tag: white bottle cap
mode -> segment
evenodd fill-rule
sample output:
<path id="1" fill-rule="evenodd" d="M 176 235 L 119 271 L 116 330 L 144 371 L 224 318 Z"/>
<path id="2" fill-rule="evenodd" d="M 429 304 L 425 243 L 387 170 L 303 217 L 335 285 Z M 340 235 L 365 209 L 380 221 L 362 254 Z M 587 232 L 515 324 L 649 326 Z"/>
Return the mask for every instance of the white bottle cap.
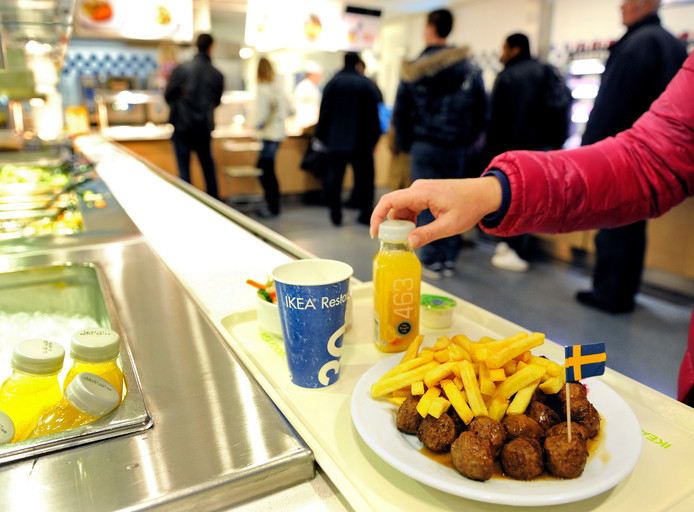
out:
<path id="1" fill-rule="evenodd" d="M 11 419 L 7 414 L 0 410 L 0 445 L 8 443 L 13 439 L 15 432 L 15 428 L 13 423 Z"/>
<path id="2" fill-rule="evenodd" d="M 114 387 L 103 378 L 91 373 L 83 372 L 77 375 L 70 383 L 65 392 L 65 397 L 74 407 L 87 414 L 94 417 L 101 417 L 113 410 L 118 404 L 120 400 L 119 394 Z"/>
<path id="3" fill-rule="evenodd" d="M 14 348 L 11 363 L 12 367 L 17 370 L 26 373 L 45 375 L 58 373 L 62 368 L 65 352 L 61 345 L 47 340 L 39 339 L 31 339 L 18 343 Z"/>
<path id="4" fill-rule="evenodd" d="M 120 347 L 120 336 L 115 332 L 109 329 L 103 328 L 85 328 L 72 335 L 70 353 L 72 358 L 88 362 L 97 362 L 108 361 L 114 359 L 119 355 Z"/>
<path id="5" fill-rule="evenodd" d="M 378 238 L 383 241 L 390 242 L 402 242 L 406 241 L 409 234 L 416 226 L 413 222 L 402 220 L 385 220 L 379 225 L 378 234 Z"/>

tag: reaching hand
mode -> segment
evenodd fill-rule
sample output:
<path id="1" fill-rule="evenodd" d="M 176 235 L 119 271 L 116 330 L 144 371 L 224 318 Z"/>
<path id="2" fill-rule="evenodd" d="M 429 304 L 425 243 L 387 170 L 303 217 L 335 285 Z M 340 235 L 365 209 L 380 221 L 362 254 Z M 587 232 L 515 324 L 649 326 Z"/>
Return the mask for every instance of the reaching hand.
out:
<path id="1" fill-rule="evenodd" d="M 485 216 L 498 210 L 501 204 L 501 185 L 496 177 L 489 177 L 463 179 L 417 180 L 408 188 L 387 193 L 380 200 L 373 211 L 370 221 L 370 232 L 372 237 L 377 236 L 379 224 L 386 218 L 392 219 L 416 221 L 416 215 L 428 208 L 436 219 L 432 223 L 418 227 L 409 234 L 408 242 L 413 249 L 439 239 L 461 233 L 473 227 Z"/>

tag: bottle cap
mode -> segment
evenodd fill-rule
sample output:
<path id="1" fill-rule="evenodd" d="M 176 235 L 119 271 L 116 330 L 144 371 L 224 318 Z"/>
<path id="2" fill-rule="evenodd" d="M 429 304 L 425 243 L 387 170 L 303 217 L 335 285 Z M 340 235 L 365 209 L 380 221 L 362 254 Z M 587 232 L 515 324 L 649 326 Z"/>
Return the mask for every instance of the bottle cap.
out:
<path id="1" fill-rule="evenodd" d="M 114 387 L 103 378 L 91 373 L 83 372 L 77 375 L 70 383 L 65 391 L 65 398 L 75 407 L 81 411 L 89 415 L 97 418 L 103 416 L 113 410 L 118 404 L 120 400 L 119 394 Z"/>
<path id="2" fill-rule="evenodd" d="M 385 220 L 379 225 L 378 234 L 378 238 L 383 241 L 390 242 L 405 242 L 410 232 L 416 227 L 414 223 L 410 221 L 400 220 Z"/>
<path id="3" fill-rule="evenodd" d="M 108 361 L 114 359 L 119 355 L 120 347 L 120 336 L 115 331 L 104 328 L 85 328 L 72 335 L 70 353 L 72 358 L 88 362 L 95 362 Z"/>
<path id="4" fill-rule="evenodd" d="M 0 445 L 8 443 L 13 439 L 15 432 L 15 428 L 13 423 L 11 419 L 7 414 L 0 410 Z"/>
<path id="5" fill-rule="evenodd" d="M 26 373 L 44 375 L 58 373 L 62 368 L 65 352 L 61 345 L 47 340 L 39 339 L 29 339 L 21 342 L 15 345 L 12 356 L 11 364 L 14 369 Z"/>

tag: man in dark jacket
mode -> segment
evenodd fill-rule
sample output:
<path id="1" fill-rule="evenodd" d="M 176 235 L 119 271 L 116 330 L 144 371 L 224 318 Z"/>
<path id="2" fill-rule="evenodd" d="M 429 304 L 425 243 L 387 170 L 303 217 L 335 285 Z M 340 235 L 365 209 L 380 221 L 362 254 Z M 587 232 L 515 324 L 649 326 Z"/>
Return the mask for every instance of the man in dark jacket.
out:
<path id="1" fill-rule="evenodd" d="M 330 217 L 334 225 L 340 225 L 342 221 L 342 186 L 347 164 L 351 164 L 354 172 L 354 196 L 360 211 L 358 222 L 368 226 L 374 199 L 374 181 L 375 177 L 373 151 L 381 133 L 378 109 L 378 92 L 374 83 L 359 72 L 356 67 L 361 60 L 358 54 L 351 52 L 345 55 L 344 66 L 326 85 L 323 92 L 318 123 L 315 133 L 316 138 L 327 147 L 326 172 L 324 179 L 324 189 L 330 212 Z"/>
<path id="2" fill-rule="evenodd" d="M 190 61 L 177 66 L 171 73 L 165 91 L 165 98 L 170 108 L 169 122 L 174 126 L 172 140 L 181 179 L 190 183 L 190 152 L 196 152 L 205 178 L 207 194 L 218 199 L 218 191 L 215 166 L 211 151 L 211 133 L 214 128 L 214 109 L 220 104 L 224 86 L 223 74 L 213 66 L 210 58 L 213 42 L 212 35 L 202 33 L 197 39 L 198 54 Z"/>
<path id="3" fill-rule="evenodd" d="M 504 40 L 500 60 L 505 67 L 496 77 L 491 96 L 489 123 L 486 136 L 486 152 L 489 160 L 495 156 L 510 150 L 541 150 L 554 149 L 546 130 L 547 121 L 542 114 L 545 107 L 549 84 L 549 74 L 552 69 L 531 56 L 529 39 L 524 33 L 513 33 Z M 505 239 L 498 243 L 491 262 L 496 267 L 514 271 L 526 271 L 530 265 L 523 259 L 527 248 L 528 234 Z M 570 101 L 568 101 L 566 110 L 564 134 L 568 128 Z M 565 87 L 567 96 L 570 100 L 570 91 Z"/>
<path id="4" fill-rule="evenodd" d="M 614 135 L 631 126 L 663 91 L 668 83 L 680 68 L 687 55 L 683 44 L 662 27 L 657 12 L 660 4 L 660 0 L 624 0 L 621 7 L 623 24 L 628 28 L 626 34 L 611 47 L 599 90 L 582 139 L 582 145 L 588 145 Z M 634 307 L 634 298 L 640 287 L 646 244 L 646 221 L 640 221 L 623 227 L 600 230 L 595 239 L 596 249 L 596 260 L 593 279 L 593 291 L 578 292 L 577 300 L 584 304 L 613 313 L 631 312 Z"/>
<path id="5" fill-rule="evenodd" d="M 484 127 L 487 103 L 480 69 L 471 62 L 469 49 L 446 46 L 446 40 L 452 29 L 453 17 L 449 10 L 442 9 L 429 13 L 424 32 L 426 48 L 416 61 L 403 63 L 393 114 L 393 123 L 399 148 L 411 155 L 410 171 L 412 180 L 442 178 L 461 178 L 464 172 L 466 147 L 478 138 Z M 460 247 L 460 237 L 456 236 L 435 241 L 421 249 L 420 256 L 423 265 L 422 274 L 431 279 L 455 275 L 455 263 Z M 419 225 L 425 225 L 434 220 L 430 210 L 424 210 L 417 219 Z"/>

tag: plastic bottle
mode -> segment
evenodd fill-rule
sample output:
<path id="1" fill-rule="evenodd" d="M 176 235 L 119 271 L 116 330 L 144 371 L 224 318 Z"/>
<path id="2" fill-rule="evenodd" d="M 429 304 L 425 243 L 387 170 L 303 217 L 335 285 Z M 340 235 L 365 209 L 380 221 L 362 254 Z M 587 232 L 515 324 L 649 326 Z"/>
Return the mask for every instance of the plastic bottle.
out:
<path id="1" fill-rule="evenodd" d="M 11 419 L 7 414 L 0 410 L 0 445 L 11 442 L 14 436 L 15 432 L 14 425 Z"/>
<path id="2" fill-rule="evenodd" d="M 380 249 L 373 261 L 374 311 L 374 340 L 377 347 L 384 352 L 397 352 L 404 351 L 419 333 L 421 265 L 416 255 L 406 243 L 408 235 L 416 227 L 413 222 L 398 220 L 386 220 L 380 224 L 378 234 L 380 242 Z"/>
<path id="3" fill-rule="evenodd" d="M 64 380 L 63 389 L 66 390 L 71 381 L 81 372 L 88 372 L 102 377 L 114 387 L 122 399 L 124 378 L 122 370 L 118 363 L 120 348 L 120 336 L 112 330 L 104 328 L 87 328 L 77 332 L 72 336 L 70 350 L 70 354 L 73 360 L 73 365 L 69 370 Z"/>
<path id="4" fill-rule="evenodd" d="M 61 400 L 62 396 L 61 388 L 58 379 L 58 375 L 62 368 L 65 352 L 61 345 L 43 339 L 32 339 L 18 343 L 14 348 L 11 361 L 13 371 L 10 377 L 0 386 L 0 408 L 12 419 L 15 429 L 13 441 L 20 441 L 25 439 L 31 434 L 37 421 L 43 410 L 54 405 Z"/>
<path id="5" fill-rule="evenodd" d="M 108 382 L 97 375 L 86 372 L 77 374 L 68 386 L 62 399 L 55 405 L 44 412 L 38 421 L 31 437 L 36 437 L 66 430 L 90 423 L 114 410 L 120 402 L 120 397 L 116 389 Z"/>

